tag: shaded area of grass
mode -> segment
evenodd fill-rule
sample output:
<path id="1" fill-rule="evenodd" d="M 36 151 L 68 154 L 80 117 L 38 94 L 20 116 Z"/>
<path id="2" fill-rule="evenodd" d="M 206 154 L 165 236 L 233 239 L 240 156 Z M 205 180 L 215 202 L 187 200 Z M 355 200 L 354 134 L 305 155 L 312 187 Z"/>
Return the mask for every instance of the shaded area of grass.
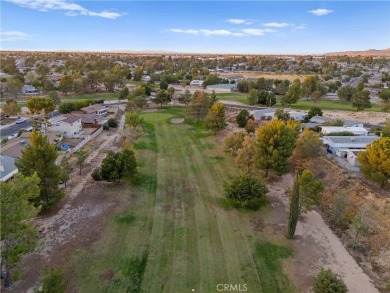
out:
<path id="1" fill-rule="evenodd" d="M 114 217 L 114 221 L 119 224 L 128 224 L 132 223 L 135 219 L 135 216 L 130 213 L 126 212 L 125 213 L 119 214 Z"/>
<path id="2" fill-rule="evenodd" d="M 126 278 L 128 282 L 127 290 L 124 292 L 129 293 L 135 293 L 142 292 L 142 286 L 143 278 L 147 262 L 148 256 L 148 252 L 144 252 L 142 257 L 138 257 L 128 258 L 123 259 L 120 265 L 121 272 Z"/>
<path id="3" fill-rule="evenodd" d="M 259 276 L 263 293 L 275 293 L 296 292 L 289 279 L 287 275 L 283 271 L 282 260 L 292 256 L 292 249 L 286 246 L 276 244 L 269 242 L 263 241 L 261 242 L 256 242 L 254 248 L 254 261 L 257 269 L 259 273 Z"/>

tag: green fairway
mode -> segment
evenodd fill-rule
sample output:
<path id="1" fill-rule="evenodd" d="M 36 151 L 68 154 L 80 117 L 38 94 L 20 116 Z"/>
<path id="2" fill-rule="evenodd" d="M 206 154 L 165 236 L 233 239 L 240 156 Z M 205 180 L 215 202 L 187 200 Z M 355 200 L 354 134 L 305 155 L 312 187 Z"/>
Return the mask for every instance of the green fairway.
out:
<path id="1" fill-rule="evenodd" d="M 223 183 L 229 176 L 237 173 L 237 168 L 210 134 L 203 126 L 192 123 L 170 124 L 171 117 L 187 117 L 184 108 L 164 108 L 156 112 L 143 113 L 146 136 L 135 145 L 137 159 L 140 165 L 140 184 L 133 186 L 124 184 L 123 189 L 124 205 L 128 207 L 110 220 L 99 241 L 87 252 L 82 252 L 77 256 L 76 267 L 77 288 L 79 292 L 142 292 L 195 292 L 217 292 L 217 284 L 246 284 L 247 292 L 295 292 L 289 278 L 283 271 L 282 259 L 289 257 L 292 253 L 285 240 L 278 244 L 266 241 L 265 236 L 251 228 L 250 216 L 265 216 L 267 207 L 257 211 L 237 210 L 223 204 Z M 113 272 L 111 279 L 105 279 L 101 277 L 107 269 Z"/>
<path id="2" fill-rule="evenodd" d="M 216 94 L 219 100 L 230 101 L 239 102 L 244 104 L 248 104 L 248 100 L 247 98 L 248 94 L 236 93 L 218 93 Z"/>

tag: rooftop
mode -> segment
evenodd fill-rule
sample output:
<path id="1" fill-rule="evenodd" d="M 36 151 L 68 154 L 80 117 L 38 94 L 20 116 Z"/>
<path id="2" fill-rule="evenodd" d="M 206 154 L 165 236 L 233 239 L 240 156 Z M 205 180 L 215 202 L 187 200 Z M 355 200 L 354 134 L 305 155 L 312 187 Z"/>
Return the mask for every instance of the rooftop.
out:
<path id="1" fill-rule="evenodd" d="M 366 146 L 367 145 L 380 138 L 376 136 L 325 136 L 321 138 L 325 144 L 332 144 L 332 145 L 341 147 L 347 145 L 355 145 L 360 147 L 362 145 Z"/>
<path id="2" fill-rule="evenodd" d="M 0 181 L 4 181 L 8 179 L 14 174 L 17 172 L 17 169 L 14 163 L 15 163 L 15 158 L 5 155 L 0 155 Z"/>

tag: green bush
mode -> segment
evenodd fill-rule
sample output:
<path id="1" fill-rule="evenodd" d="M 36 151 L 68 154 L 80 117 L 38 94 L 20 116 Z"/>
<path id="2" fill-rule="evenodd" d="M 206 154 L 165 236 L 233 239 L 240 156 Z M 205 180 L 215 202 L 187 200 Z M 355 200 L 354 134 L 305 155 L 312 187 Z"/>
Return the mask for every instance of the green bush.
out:
<path id="1" fill-rule="evenodd" d="M 63 278 L 63 274 L 61 269 L 48 269 L 47 267 L 43 269 L 44 273 L 44 278 L 42 284 L 42 290 L 36 291 L 34 292 L 39 293 L 65 293 L 67 285 L 65 280 Z"/>
<path id="2" fill-rule="evenodd" d="M 236 118 L 236 119 L 238 126 L 243 128 L 244 127 L 247 125 L 247 122 L 249 115 L 248 111 L 245 109 L 244 109 L 240 111 Z"/>
<path id="3" fill-rule="evenodd" d="M 118 125 L 117 121 L 115 120 L 117 119 L 111 118 L 110 118 L 107 123 L 109 127 L 116 128 Z"/>
<path id="4" fill-rule="evenodd" d="M 109 124 L 104 124 L 103 126 L 103 130 L 108 130 L 111 128 L 107 125 Z"/>
<path id="5" fill-rule="evenodd" d="M 91 176 L 95 181 L 99 181 L 102 180 L 100 169 L 101 168 L 95 168 L 91 174 Z"/>
<path id="6" fill-rule="evenodd" d="M 333 272 L 329 269 L 322 269 L 318 275 L 314 278 L 313 287 L 313 292 L 316 293 L 346 293 L 348 290 L 345 284 L 338 276 L 338 275 Z"/>

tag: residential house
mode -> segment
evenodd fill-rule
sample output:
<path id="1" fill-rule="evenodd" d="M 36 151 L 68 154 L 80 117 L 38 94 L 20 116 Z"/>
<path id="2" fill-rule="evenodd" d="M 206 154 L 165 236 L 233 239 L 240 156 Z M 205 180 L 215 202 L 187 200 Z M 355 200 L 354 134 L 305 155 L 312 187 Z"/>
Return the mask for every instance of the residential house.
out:
<path id="1" fill-rule="evenodd" d="M 203 87 L 204 81 L 200 80 L 193 80 L 190 82 L 190 86 L 196 86 Z"/>
<path id="2" fill-rule="evenodd" d="M 5 155 L 0 155 L 0 181 L 7 181 L 11 179 L 18 171 L 18 170 L 14 164 L 16 159 L 12 157 Z"/>
<path id="3" fill-rule="evenodd" d="M 361 149 L 338 149 L 336 152 L 336 156 L 343 158 L 345 158 L 350 165 L 353 166 L 359 166 L 360 164 L 357 158 L 357 154 L 362 151 L 365 151 Z"/>
<path id="4" fill-rule="evenodd" d="M 368 130 L 362 127 L 358 127 L 354 126 L 350 127 L 344 126 L 321 126 L 321 132 L 326 135 L 329 135 L 333 133 L 349 132 L 356 136 L 367 136 L 369 132 Z"/>
<path id="5" fill-rule="evenodd" d="M 81 117 L 76 115 L 70 114 L 66 114 L 61 116 L 55 117 L 50 120 L 51 125 L 50 130 L 61 132 L 66 138 L 76 137 L 80 135 L 82 131 Z"/>
<path id="6" fill-rule="evenodd" d="M 41 92 L 33 86 L 29 85 L 24 85 L 22 88 L 22 93 L 25 94 L 40 94 Z"/>
<path id="7" fill-rule="evenodd" d="M 101 104 L 96 104 L 92 105 L 89 106 L 85 107 L 84 107 L 79 110 L 81 110 L 83 114 L 91 114 L 104 115 L 108 113 L 108 107 Z"/>
<path id="8" fill-rule="evenodd" d="M 328 153 L 335 154 L 339 150 L 365 150 L 367 145 L 371 144 L 373 142 L 379 138 L 376 136 L 357 136 L 359 137 L 353 136 L 323 136 L 322 139 L 323 143 L 326 147 Z"/>
<path id="9" fill-rule="evenodd" d="M 266 108 L 262 110 L 257 110 L 253 111 L 253 115 L 256 121 L 257 120 L 270 120 L 273 118 L 274 118 L 276 110 L 275 108 Z"/>

